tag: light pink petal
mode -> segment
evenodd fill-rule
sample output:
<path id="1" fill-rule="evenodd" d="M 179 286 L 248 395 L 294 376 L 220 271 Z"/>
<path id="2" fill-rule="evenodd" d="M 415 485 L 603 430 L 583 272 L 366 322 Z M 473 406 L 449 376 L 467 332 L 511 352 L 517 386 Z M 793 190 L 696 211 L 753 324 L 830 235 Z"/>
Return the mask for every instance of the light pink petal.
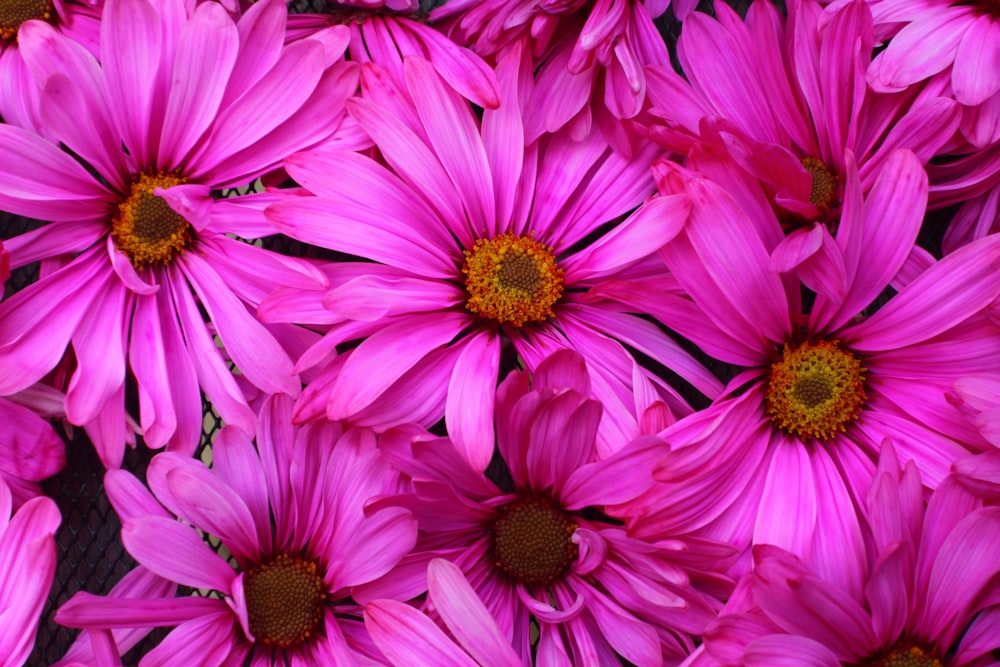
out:
<path id="1" fill-rule="evenodd" d="M 953 63 L 960 41 L 972 21 L 973 7 L 956 7 L 949 11 L 929 12 L 907 25 L 894 36 L 889 47 L 875 57 L 868 71 L 867 81 L 876 91 L 887 92 L 900 90 L 941 71 Z"/>
<path id="2" fill-rule="evenodd" d="M 182 257 L 182 267 L 206 309 L 227 351 L 240 371 L 256 386 L 269 393 L 285 392 L 295 397 L 299 393 L 300 383 L 293 370 L 293 362 L 277 341 L 226 285 L 218 273 L 204 260 L 194 253 L 188 253 Z"/>
<path id="3" fill-rule="evenodd" d="M 322 299 L 322 303 L 330 311 L 345 319 L 375 322 L 389 316 L 443 310 L 447 309 L 467 298 L 466 293 L 450 282 L 407 277 L 381 276 L 373 272 L 350 280 L 328 292 Z"/>
<path id="4" fill-rule="evenodd" d="M 449 343 L 470 320 L 465 313 L 444 312 L 409 316 L 380 330 L 362 343 L 354 352 L 345 364 L 335 385 L 328 409 L 328 416 L 332 419 L 343 419 L 362 409 L 374 400 L 404 373 L 411 368 L 432 351 Z"/>
<path id="5" fill-rule="evenodd" d="M 653 485 L 652 472 L 662 459 L 666 445 L 662 439 L 652 436 L 642 436 L 622 448 L 605 460 L 584 465 L 571 472 L 560 493 L 560 500 L 567 510 L 580 509 L 589 506 L 610 505 L 624 503 L 637 497 Z M 608 479 L 620 480 L 619 484 L 607 484 Z"/>
<path id="6" fill-rule="evenodd" d="M 319 268 L 307 260 L 290 257 L 223 235 L 218 235 L 202 242 L 201 247 L 206 257 L 237 296 L 252 305 L 260 303 L 279 286 L 289 286 L 297 293 L 326 289 L 330 283 Z"/>
<path id="7" fill-rule="evenodd" d="M 995 16 L 984 12 L 974 19 L 965 32 L 958 46 L 952 71 L 952 86 L 956 100 L 963 105 L 974 106 L 981 104 L 1000 90 L 1000 24 Z"/>
<path id="8" fill-rule="evenodd" d="M 491 236 L 496 233 L 495 222 L 511 220 L 514 212 L 519 182 L 524 162 L 524 131 L 521 107 L 522 101 L 518 96 L 518 87 L 521 71 L 530 68 L 530 59 L 519 43 L 502 57 L 498 67 L 503 102 L 498 109 L 483 112 L 482 137 L 492 176 L 496 196 L 495 219 L 488 220 L 484 231 Z"/>
<path id="9" fill-rule="evenodd" d="M 743 657 L 745 667 L 838 667 L 842 664 L 830 649 L 813 639 L 791 635 L 770 635 L 755 640 L 748 645 Z"/>
<path id="10" fill-rule="evenodd" d="M 143 667 L 185 667 L 197 664 L 224 665 L 228 659 L 234 658 L 239 661 L 231 664 L 242 664 L 241 656 L 234 648 L 242 638 L 237 638 L 231 610 L 223 612 L 206 614 L 178 625 L 158 645 L 143 656 Z"/>
<path id="11" fill-rule="evenodd" d="M 372 602 L 366 605 L 364 611 L 365 624 L 374 642 L 390 662 L 399 667 L 478 667 L 478 663 L 457 647 L 432 620 L 408 604 L 386 599 Z"/>
<path id="12" fill-rule="evenodd" d="M 162 188 L 154 188 L 154 194 L 164 199 L 173 210 L 187 220 L 194 228 L 197 233 L 206 229 L 211 222 L 215 199 L 211 195 L 211 189 L 208 185 L 201 183 L 190 183 L 177 185 L 166 189 Z"/>
<path id="13" fill-rule="evenodd" d="M 124 339 L 128 330 L 126 311 L 128 300 L 125 286 L 112 281 L 94 300 L 71 339 L 78 364 L 66 391 L 65 411 L 68 420 L 78 425 L 92 420 L 123 384 L 125 380 L 125 350 Z"/>
<path id="14" fill-rule="evenodd" d="M 236 574 L 232 567 L 209 546 L 193 528 L 180 524 L 176 520 L 155 516 L 130 518 L 122 527 L 122 541 L 129 553 L 144 566 L 160 576 L 177 583 L 195 588 L 213 589 L 228 594 L 230 590 L 230 583 Z"/>
<path id="15" fill-rule="evenodd" d="M 476 470 L 485 471 L 493 455 L 494 446 L 493 427 L 494 405 L 501 344 L 499 337 L 494 333 L 484 330 L 465 339 L 449 381 L 445 409 L 445 418 L 448 428 L 448 434 L 455 446 Z"/>
<path id="16" fill-rule="evenodd" d="M 861 522 L 854 508 L 858 491 L 851 488 L 852 471 L 849 464 L 850 456 L 832 456 L 826 448 L 818 448 L 810 455 L 816 510 L 816 529 L 813 535 L 810 562 L 812 568 L 822 579 L 857 599 L 861 598 L 868 571 L 865 546 L 862 534 Z M 870 477 L 867 472 L 861 477 L 863 486 L 870 486 Z M 839 453 L 840 444 L 830 448 Z M 853 446 L 843 441 L 843 449 Z"/>
<path id="17" fill-rule="evenodd" d="M 121 469 L 112 469 L 107 472 L 104 477 L 105 490 L 111 503 L 122 522 L 141 516 L 157 516 L 173 520 L 172 516 L 155 499 L 146 486 L 131 473 Z"/>
<path id="18" fill-rule="evenodd" d="M 441 77 L 460 94 L 477 105 L 489 110 L 498 108 L 501 104 L 501 94 L 496 75 L 482 59 L 469 49 L 463 48 L 437 31 L 416 22 L 402 17 L 396 19 L 398 24 L 411 30 L 427 51 L 428 58 Z"/>
<path id="19" fill-rule="evenodd" d="M 919 99 L 908 108 L 906 114 L 889 128 L 888 133 L 882 138 L 877 151 L 859 166 L 860 173 L 865 189 L 869 189 L 875 178 L 884 167 L 887 159 L 899 148 L 911 149 L 922 163 L 926 164 L 932 158 L 939 153 L 942 146 L 952 137 L 962 118 L 962 108 L 950 98 L 941 98 Z"/>
<path id="20" fill-rule="evenodd" d="M 417 538 L 417 523 L 409 510 L 389 507 L 375 512 L 347 535 L 339 536 L 340 541 L 352 540 L 355 545 L 364 545 L 364 549 L 358 549 L 349 554 L 338 554 L 327 575 L 327 581 L 333 582 L 333 588 L 354 586 L 370 582 L 390 572 L 413 547 Z"/>
<path id="21" fill-rule="evenodd" d="M 177 419 L 177 427 L 173 435 L 166 441 L 166 449 L 188 455 L 193 455 L 200 441 L 203 422 L 201 393 L 199 389 L 196 365 L 185 345 L 185 338 L 182 334 L 178 319 L 177 304 L 166 291 L 157 294 L 156 299 L 161 327 L 161 342 L 167 367 L 171 373 L 169 385 L 173 406 Z M 187 291 L 187 287 L 170 285 L 172 291 Z M 215 404 L 220 414 L 224 412 Z"/>
<path id="22" fill-rule="evenodd" d="M 800 229 L 792 231 L 772 252 L 769 269 L 779 273 L 795 271 L 804 284 L 818 294 L 837 302 L 841 302 L 847 292 L 847 279 L 845 273 L 843 256 L 826 226 L 822 224 L 814 224 L 810 230 Z"/>
<path id="23" fill-rule="evenodd" d="M 121 282 L 131 291 L 141 295 L 151 295 L 158 291 L 160 287 L 157 283 L 151 284 L 144 281 L 127 256 L 116 247 L 112 235 L 107 235 L 105 244 L 112 267 Z"/>
<path id="24" fill-rule="evenodd" d="M 162 448 L 173 435 L 177 427 L 177 417 L 170 386 L 173 370 L 168 367 L 163 339 L 163 325 L 155 296 L 141 296 L 135 299 L 129 342 L 129 363 L 136 381 L 140 406 L 140 423 L 144 436 L 151 448 Z"/>
<path id="25" fill-rule="evenodd" d="M 144 599 L 112 596 L 105 597 L 79 591 L 56 612 L 56 621 L 68 627 L 85 628 L 125 628 L 175 626 L 188 620 L 223 611 L 231 616 L 231 612 L 223 600 L 197 596 Z"/>
<path id="26" fill-rule="evenodd" d="M 564 264 L 566 283 L 574 283 L 610 273 L 648 256 L 673 239 L 683 227 L 691 210 L 690 200 L 683 194 L 654 197 L 648 200 L 633 214 L 615 228 L 579 253 L 572 255 Z"/>
<path id="27" fill-rule="evenodd" d="M 817 506 L 816 493 L 809 453 L 804 445 L 791 438 L 777 437 L 772 447 L 772 454 L 754 530 L 753 543 L 775 545 L 808 561 L 816 525 Z"/>
<path id="28" fill-rule="evenodd" d="M 585 107 L 591 98 L 598 70 L 595 66 L 576 73 L 568 71 L 568 63 L 572 50 L 568 44 L 547 60 L 536 75 L 535 90 L 526 105 L 526 141 L 533 141 L 544 133 L 555 133 L 564 126 Z"/>
<path id="29" fill-rule="evenodd" d="M 662 650 L 653 625 L 639 620 L 606 595 L 593 589 L 589 589 L 586 594 L 586 610 L 592 615 L 605 639 L 620 655 L 631 663 L 640 666 L 649 666 L 660 665 L 662 660 Z"/>
<path id="30" fill-rule="evenodd" d="M 259 457 L 250 439 L 237 428 L 226 426 L 217 433 L 212 445 L 213 468 L 218 476 L 243 499 L 253 518 L 261 547 L 265 552 L 270 551 L 271 536 L 270 511 L 265 473 Z"/>
<path id="31" fill-rule="evenodd" d="M 239 33 L 239 48 L 237 64 L 232 70 L 226 90 L 224 105 L 228 106 L 273 67 L 278 60 L 283 49 L 288 12 L 286 4 L 281 0 L 264 0 L 254 3 L 244 12 L 237 25 Z"/>
<path id="32" fill-rule="evenodd" d="M 561 497 L 562 486 L 576 469 L 593 459 L 595 454 L 595 441 L 602 412 L 601 404 L 570 390 L 544 400 L 532 416 L 528 432 L 529 440 L 526 460 L 529 485 L 534 490 L 548 489 L 557 497 Z M 557 447 L 552 447 L 554 442 L 562 443 Z"/>
<path id="33" fill-rule="evenodd" d="M 164 29 L 160 15 L 148 0 L 110 0 L 105 3 L 102 20 L 100 60 L 105 81 L 105 88 L 110 108 L 115 117 L 118 129 L 126 148 L 136 163 L 144 165 L 155 163 L 151 139 L 149 135 L 153 109 L 154 90 L 158 80 Z"/>
<path id="34" fill-rule="evenodd" d="M 1000 237 L 991 236 L 968 245 L 941 260 L 916 279 L 874 315 L 858 325 L 844 331 L 844 341 L 853 349 L 860 351 L 875 351 L 897 348 L 926 340 L 960 323 L 992 302 L 1000 292 L 1000 281 L 995 280 L 1000 264 Z"/>

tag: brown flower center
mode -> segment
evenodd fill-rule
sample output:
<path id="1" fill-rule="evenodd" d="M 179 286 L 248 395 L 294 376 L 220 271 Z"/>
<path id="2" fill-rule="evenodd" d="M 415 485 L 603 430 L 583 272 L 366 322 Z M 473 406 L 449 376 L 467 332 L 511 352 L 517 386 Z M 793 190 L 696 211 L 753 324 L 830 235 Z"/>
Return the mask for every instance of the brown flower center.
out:
<path id="1" fill-rule="evenodd" d="M 248 611 L 250 631 L 257 642 L 282 648 L 298 645 L 312 636 L 323 619 L 326 597 L 324 581 L 317 571 L 317 564 L 313 561 L 282 554 L 270 562 L 259 565 L 247 571 L 244 576 L 244 592 Z"/>
<path id="2" fill-rule="evenodd" d="M 765 396 L 767 411 L 774 423 L 785 431 L 805 439 L 829 440 L 838 432 L 844 431 L 847 424 L 857 418 L 867 398 L 864 387 L 864 369 L 858 359 L 851 352 L 839 348 L 837 341 L 822 341 L 816 344 L 804 343 L 793 351 L 788 344 L 784 345 L 782 359 L 772 364 Z"/>
<path id="3" fill-rule="evenodd" d="M 183 179 L 173 174 L 143 174 L 132 184 L 130 196 L 119 205 L 119 212 L 113 221 L 112 234 L 116 247 L 126 255 L 137 269 L 153 264 L 166 264 L 178 253 L 184 250 L 193 240 L 194 234 L 190 224 L 180 215 L 174 211 L 164 199 L 153 194 L 156 188 L 168 188 L 184 183 Z"/>
<path id="4" fill-rule="evenodd" d="M 578 547 L 570 539 L 578 526 L 547 499 L 542 497 L 529 497 L 520 499 L 500 509 L 500 516 L 495 523 L 493 531 L 496 565 L 512 578 L 526 585 L 547 585 L 562 576 L 578 555 Z"/>
<path id="5" fill-rule="evenodd" d="M 542 321 L 555 315 L 551 308 L 563 294 L 563 271 L 556 263 L 552 250 L 529 237 L 519 237 L 512 234 L 504 234 L 490 240 L 482 239 L 476 241 L 471 251 L 464 251 L 466 260 L 462 270 L 468 295 L 466 309 L 501 323 L 507 322 L 519 327 L 528 322 Z"/>
<path id="6" fill-rule="evenodd" d="M 816 158 L 806 157 L 801 160 L 802 165 L 812 178 L 810 197 L 810 202 L 822 211 L 830 209 L 835 202 L 837 191 L 837 179 L 827 168 L 823 162 Z"/>
<path id="7" fill-rule="evenodd" d="M 927 650 L 907 640 L 902 640 L 891 649 L 865 661 L 861 667 L 943 667 L 943 662 L 935 656 L 933 651 Z"/>
<path id="8" fill-rule="evenodd" d="M 47 0 L 0 0 L 0 41 L 15 40 L 19 27 L 26 21 L 35 19 L 49 22 L 53 20 L 55 13 L 53 3 Z"/>

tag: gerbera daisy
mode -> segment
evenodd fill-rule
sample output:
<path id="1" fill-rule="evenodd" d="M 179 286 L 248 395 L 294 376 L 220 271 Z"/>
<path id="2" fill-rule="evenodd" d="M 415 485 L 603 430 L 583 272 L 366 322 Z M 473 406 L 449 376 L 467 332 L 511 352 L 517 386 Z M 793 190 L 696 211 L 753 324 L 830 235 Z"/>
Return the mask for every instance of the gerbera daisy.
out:
<path id="1" fill-rule="evenodd" d="M 865 507 L 872 540 L 863 561 L 872 565 L 865 577 L 864 595 L 853 595 L 804 565 L 797 557 L 773 546 L 755 547 L 755 568 L 738 609 L 727 609 L 706 633 L 705 656 L 690 661 L 690 667 L 712 665 L 850 667 L 978 667 L 999 664 L 992 651 L 1000 648 L 1000 605 L 996 604 L 996 583 L 1000 565 L 995 556 L 1000 546 L 1000 507 L 984 508 L 950 479 L 943 483 L 925 505 L 919 475 L 912 462 L 902 470 L 890 445 L 883 449 L 876 481 L 870 489 Z"/>
<path id="2" fill-rule="evenodd" d="M 309 407 L 319 402 L 328 419 L 352 419 L 375 402 L 388 409 L 387 393 L 410 372 L 444 382 L 420 382 L 425 402 L 442 405 L 452 438 L 477 469 L 484 470 L 492 455 L 492 408 L 502 349 L 512 346 L 530 369 L 554 349 L 573 348 L 584 354 L 594 376 L 594 393 L 605 405 L 610 417 L 602 423 L 602 452 L 627 431 L 636 436 L 632 390 L 634 373 L 657 384 L 671 408 L 684 415 L 691 410 L 679 395 L 637 364 L 622 342 L 671 368 L 705 394 L 715 395 L 720 383 L 655 326 L 613 304 L 587 299 L 587 289 L 608 277 L 663 270 L 649 256 L 687 212 L 670 197 L 652 202 L 595 239 L 652 193 L 649 166 L 659 149 L 648 145 L 630 161 L 613 152 L 598 134 L 576 142 L 562 133 L 524 144 L 517 71 L 526 74 L 528 65 L 514 51 L 499 66 L 505 101 L 496 111 L 486 110 L 481 127 L 469 106 L 450 90 L 427 62 L 413 57 L 404 62 L 407 90 L 399 91 L 370 64 L 361 75 L 366 98 L 350 100 L 349 111 L 375 142 L 389 167 L 361 155 L 343 152 L 301 153 L 285 161 L 289 174 L 317 197 L 300 197 L 269 207 L 266 214 L 281 232 L 310 243 L 375 261 L 336 268 L 345 277 L 321 300 L 339 323 L 299 363 L 300 367 L 316 364 L 343 342 L 364 340 L 321 374 L 302 397 Z M 290 301 L 278 292 L 260 307 L 262 319 L 295 322 L 314 315 L 317 307 Z"/>
<path id="3" fill-rule="evenodd" d="M 360 608 L 350 600 L 352 587 L 382 577 L 414 546 L 417 526 L 409 511 L 401 508 L 364 509 L 372 496 L 398 492 L 397 476 L 384 461 L 371 431 L 345 431 L 334 423 L 314 423 L 297 430 L 290 425 L 291 398 L 275 394 L 264 403 L 255 446 L 235 427 L 224 427 L 214 440 L 212 470 L 197 460 L 167 451 L 154 457 L 147 473 L 152 496 L 129 472 L 110 470 L 105 479 L 114 508 L 123 514 L 122 542 L 131 555 L 151 572 L 179 585 L 215 592 L 207 597 L 102 597 L 80 592 L 57 611 L 57 621 L 70 627 L 103 628 L 175 627 L 160 644 L 144 656 L 139 665 L 160 665 L 167 659 L 183 665 L 317 665 L 368 664 L 380 655 L 364 631 Z M 229 562 L 207 545 L 199 531 L 218 538 L 232 556 Z"/>
<path id="4" fill-rule="evenodd" d="M 0 7 L 0 118 L 3 122 L 19 126 L 46 135 L 46 128 L 39 115 L 40 92 L 28 69 L 18 46 L 18 33 L 22 24 L 34 20 L 44 21 L 53 25 L 56 30 L 80 44 L 96 57 L 99 53 L 99 41 L 100 21 L 103 0 L 6 0 Z"/>
<path id="5" fill-rule="evenodd" d="M 973 122 L 963 125 L 963 132 L 969 141 L 981 148 L 1000 141 L 1000 7 L 990 0 L 975 2 L 961 2 L 953 0 L 877 0 L 870 3 L 877 37 L 881 42 L 888 38 L 888 45 L 872 61 L 867 73 L 867 80 L 874 90 L 897 91 L 939 74 L 945 78 L 954 97 L 963 106 Z"/>
<path id="6" fill-rule="evenodd" d="M 0 583 L 0 615 L 3 619 L 3 631 L 0 635 L 0 664 L 12 667 L 24 664 L 32 649 L 42 610 L 51 586 L 56 564 L 56 547 L 54 535 L 61 518 L 55 503 L 48 497 L 37 497 L 29 500 L 14 513 L 11 492 L 6 483 L 0 478 Z"/>
<path id="7" fill-rule="evenodd" d="M 432 559 L 428 565 L 428 601 L 448 629 L 450 637 L 428 617 L 409 604 L 390 599 L 376 600 L 365 605 L 364 612 L 365 623 L 373 640 L 392 665 L 403 667 L 421 666 L 434 667 L 449 665 L 473 667 L 478 664 L 487 667 L 521 667 L 526 663 L 519 658 L 506 638 L 502 635 L 493 618 L 457 566 L 445 559 Z"/>
<path id="8" fill-rule="evenodd" d="M 397 569 L 362 594 L 366 600 L 394 591 L 396 598 L 426 589 L 421 563 L 440 556 L 456 562 L 522 660 L 539 664 L 610 665 L 620 657 L 638 666 L 676 664 L 693 648 L 693 639 L 714 616 L 717 603 L 691 583 L 712 584 L 714 591 L 727 592 L 727 581 L 713 573 L 735 554 L 734 548 L 676 534 L 658 541 L 638 540 L 605 510 L 609 504 L 630 500 L 652 484 L 651 472 L 663 442 L 647 435 L 619 448 L 609 459 L 597 460 L 596 435 L 602 406 L 589 397 L 587 368 L 578 354 L 563 350 L 542 361 L 530 380 L 527 372 L 512 372 L 497 390 L 496 461 L 487 476 L 471 468 L 450 440 L 408 429 L 390 431 L 382 440 L 382 448 L 390 462 L 413 480 L 413 492 L 383 501 L 413 509 L 421 532 L 409 567 Z M 446 586 L 436 595 L 437 604 L 461 605 L 461 591 Z M 533 622 L 538 628 L 537 647 L 530 638 Z"/>
<path id="9" fill-rule="evenodd" d="M 645 535 L 656 535 L 656 523 L 669 531 L 682 506 L 696 512 L 712 536 L 739 544 L 774 544 L 795 553 L 848 594 L 860 592 L 859 566 L 851 562 L 862 539 L 853 500 L 867 489 L 883 440 L 891 438 L 904 461 L 914 461 L 927 487 L 934 488 L 948 475 L 952 461 L 968 452 L 989 449 L 989 445 L 947 397 L 955 380 L 1000 362 L 1000 336 L 983 312 L 999 295 L 1000 237 L 990 237 L 965 246 L 913 279 L 874 314 L 863 315 L 905 263 L 920 227 L 928 183 L 918 159 L 910 151 L 897 151 L 863 200 L 858 174 L 848 153 L 844 210 L 836 237 L 827 239 L 823 267 L 812 263 L 807 285 L 817 293 L 811 307 L 803 299 L 804 286 L 794 275 L 775 272 L 754 223 L 726 191 L 703 178 L 677 182 L 691 197 L 692 211 L 684 231 L 660 252 L 705 318 L 672 321 L 677 330 L 715 358 L 744 368 L 728 385 L 725 398 L 662 433 L 675 446 L 663 463 L 660 475 L 667 483 L 637 507 Z M 679 297 L 649 294 L 632 296 L 643 303 L 659 297 L 666 308 Z M 695 505 L 708 496 L 715 501 Z"/>
<path id="10" fill-rule="evenodd" d="M 677 48 L 685 79 L 667 66 L 649 67 L 650 114 L 663 122 L 649 125 L 650 137 L 687 155 L 686 167 L 729 188 L 750 188 L 755 197 L 768 200 L 778 213 L 784 231 L 792 237 L 812 236 L 817 223 L 834 229 L 841 213 L 846 175 L 846 150 L 854 154 L 864 193 L 868 192 L 894 150 L 907 147 L 925 164 L 943 147 L 959 125 L 959 107 L 931 86 L 894 95 L 871 93 L 863 77 L 873 49 L 872 18 L 866 3 L 857 0 L 823 11 L 815 0 L 790 1 L 787 21 L 770 1 L 752 2 L 743 21 L 726 3 L 716 3 L 717 19 L 703 13 L 693 13 L 685 23 Z M 798 237 L 799 261 L 804 261 L 817 246 Z M 761 184 L 747 185 L 734 175 L 743 169 Z"/>
<path id="11" fill-rule="evenodd" d="M 336 128 L 344 100 L 356 90 L 356 67 L 337 60 L 348 40 L 345 28 L 331 28 L 325 37 L 283 46 L 285 11 L 279 0 L 258 3 L 236 24 L 216 2 L 201 3 L 189 13 L 182 0 L 169 0 L 160 10 L 147 0 L 111 0 L 105 6 L 101 37 L 101 65 L 87 51 L 43 22 L 29 21 L 20 28 L 19 46 L 42 89 L 42 114 L 50 131 L 80 159 L 21 127 L 0 126 L 0 208 L 53 222 L 6 241 L 14 267 L 40 260 L 71 258 L 65 265 L 0 304 L 0 395 L 16 392 L 43 377 L 72 346 L 75 370 L 67 388 L 66 413 L 69 422 L 85 426 L 106 465 L 119 465 L 125 435 L 126 358 L 138 390 L 140 431 L 148 445 L 193 452 L 202 426 L 201 386 L 225 421 L 253 433 L 254 418 L 237 378 L 266 392 L 297 394 L 301 386 L 282 343 L 293 344 L 298 334 L 257 322 L 252 310 L 275 284 L 321 287 L 325 279 L 306 262 L 287 258 L 231 237 L 255 238 L 275 233 L 262 217 L 261 208 L 282 195 L 269 193 L 227 200 L 214 199 L 213 190 L 244 185 L 276 166 L 289 152 L 313 145 Z M 235 376 L 212 338 L 217 335 L 240 374 Z"/>

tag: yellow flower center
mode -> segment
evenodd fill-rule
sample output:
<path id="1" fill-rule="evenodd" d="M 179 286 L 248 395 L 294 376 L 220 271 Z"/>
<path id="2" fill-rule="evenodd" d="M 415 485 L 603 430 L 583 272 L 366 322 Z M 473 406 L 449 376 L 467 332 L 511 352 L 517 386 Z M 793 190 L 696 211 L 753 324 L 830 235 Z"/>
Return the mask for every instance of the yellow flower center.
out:
<path id="1" fill-rule="evenodd" d="M 526 585 L 547 585 L 559 578 L 578 556 L 578 547 L 570 540 L 577 526 L 547 499 L 540 497 L 529 497 L 520 499 L 500 509 L 500 515 L 493 527 L 494 547 L 497 567 L 516 580 Z"/>
<path id="2" fill-rule="evenodd" d="M 806 157 L 801 160 L 802 165 L 812 178 L 810 197 L 810 202 L 821 210 L 829 209 L 835 202 L 837 191 L 837 179 L 820 160 L 812 157 Z"/>
<path id="3" fill-rule="evenodd" d="M 552 250 L 530 237 L 519 237 L 512 234 L 502 234 L 491 240 L 481 239 L 476 241 L 471 251 L 464 251 L 466 260 L 462 269 L 468 294 L 467 309 L 484 317 L 503 323 L 507 322 L 519 327 L 528 322 L 542 321 L 555 315 L 551 308 L 563 294 L 563 270 L 557 266 Z"/>
<path id="4" fill-rule="evenodd" d="M 126 255 L 137 269 L 153 264 L 165 264 L 190 244 L 194 237 L 191 225 L 180 215 L 174 211 L 164 199 L 153 194 L 156 188 L 168 188 L 184 183 L 183 179 L 173 174 L 143 174 L 132 184 L 130 196 L 118 206 L 119 212 L 113 221 L 112 234 L 116 247 Z"/>
<path id="5" fill-rule="evenodd" d="M 888 653 L 868 660 L 864 663 L 864 667 L 943 667 L 942 661 L 933 655 L 933 653 L 905 640 L 896 644 Z"/>
<path id="6" fill-rule="evenodd" d="M 822 341 L 814 345 L 805 343 L 793 350 L 785 343 L 782 359 L 772 364 L 765 397 L 767 411 L 773 423 L 784 430 L 803 439 L 830 440 L 838 432 L 843 432 L 847 424 L 858 417 L 867 397 L 864 386 L 864 369 L 858 359 L 851 352 L 839 348 L 837 341 Z"/>
<path id="7" fill-rule="evenodd" d="M 248 613 L 250 631 L 258 642 L 283 648 L 298 645 L 312 636 L 323 619 L 326 596 L 324 582 L 317 572 L 316 562 L 282 554 L 271 562 L 259 565 L 247 571 L 244 577 L 244 590 Z"/>
<path id="8" fill-rule="evenodd" d="M 51 22 L 55 16 L 54 6 L 49 0 L 0 0 L 0 41 L 6 41 L 15 39 L 19 28 L 25 21 L 36 19 Z"/>

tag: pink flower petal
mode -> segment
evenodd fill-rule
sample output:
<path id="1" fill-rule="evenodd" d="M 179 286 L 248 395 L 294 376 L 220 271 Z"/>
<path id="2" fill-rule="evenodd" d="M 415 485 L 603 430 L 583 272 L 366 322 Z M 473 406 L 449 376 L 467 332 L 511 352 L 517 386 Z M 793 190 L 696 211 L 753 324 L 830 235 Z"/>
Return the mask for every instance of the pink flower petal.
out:
<path id="1" fill-rule="evenodd" d="M 172 515 L 168 513 L 152 495 L 146 486 L 131 473 L 120 469 L 112 469 L 107 472 L 104 477 L 105 490 L 111 503 L 122 522 L 141 516 L 157 516 L 173 520 Z"/>
<path id="2" fill-rule="evenodd" d="M 140 424 L 149 447 L 162 448 L 173 435 L 177 427 L 177 416 L 170 387 L 173 370 L 167 367 L 165 349 L 162 343 L 164 336 L 156 296 L 141 296 L 136 299 L 131 324 L 131 333 L 129 343 L 129 360 L 138 389 L 140 408 Z"/>
<path id="3" fill-rule="evenodd" d="M 641 494 L 653 485 L 652 473 L 666 450 L 666 444 L 660 437 L 642 436 L 624 447 L 605 460 L 581 466 L 570 473 L 560 493 L 560 499 L 567 510 L 581 509 L 587 506 L 611 505 L 628 502 Z M 614 485 L 607 484 L 608 479 L 622 480 Z"/>
<path id="4" fill-rule="evenodd" d="M 753 543 L 775 545 L 808 561 L 816 525 L 816 491 L 809 453 L 805 446 L 791 438 L 777 437 L 772 447 L 772 454 L 754 530 Z"/>
<path id="5" fill-rule="evenodd" d="M 1000 24 L 995 16 L 984 12 L 972 20 L 958 45 L 952 70 L 952 85 L 956 101 L 967 106 L 975 106 L 981 104 L 1000 91 L 1000 70 L 997 66 L 1000 61 Z"/>
<path id="6" fill-rule="evenodd" d="M 971 7 L 954 6 L 944 11 L 928 12 L 908 24 L 894 36 L 889 47 L 875 57 L 868 71 L 868 83 L 878 92 L 894 92 L 927 78 L 952 64 L 962 37 L 973 20 L 972 16 L 975 10 Z"/>
<path id="7" fill-rule="evenodd" d="M 445 415 L 449 436 L 456 447 L 475 470 L 485 471 L 493 455 L 494 443 L 493 433 L 495 389 L 500 360 L 500 341 L 496 334 L 486 331 L 480 331 L 465 339 L 448 385 Z"/>
<path id="8" fill-rule="evenodd" d="M 223 611 L 231 616 L 231 612 L 223 600 L 197 596 L 144 599 L 132 599 L 127 597 L 99 596 L 80 591 L 60 607 L 56 614 L 57 622 L 68 627 L 89 628 L 122 628 L 175 626 L 188 620 Z"/>
<path id="9" fill-rule="evenodd" d="M 209 546 L 192 527 L 183 525 L 172 519 L 155 516 L 130 518 L 122 527 L 122 540 L 131 555 L 144 566 L 160 576 L 177 583 L 195 588 L 206 588 L 216 590 L 226 594 L 230 593 L 230 584 L 236 574 L 232 567 Z"/>
<path id="10" fill-rule="evenodd" d="M 562 497 L 562 487 L 576 470 L 595 458 L 595 440 L 603 409 L 598 402 L 571 391 L 566 391 L 550 397 L 545 397 L 537 410 L 533 411 L 528 432 L 529 440 L 526 460 L 529 487 L 538 490 L 549 489 L 557 497 Z M 561 443 L 557 448 L 552 443 Z"/>
<path id="11" fill-rule="evenodd" d="M 429 60 L 441 77 L 461 95 L 477 105 L 490 110 L 499 108 L 501 102 L 501 95 L 496 75 L 484 61 L 470 50 L 459 46 L 452 40 L 447 38 L 438 31 L 403 17 L 399 17 L 394 19 L 399 26 L 409 29 L 426 50 Z"/>
<path id="12" fill-rule="evenodd" d="M 65 446 L 50 424 L 39 417 L 30 410 L 13 402 L 0 398 L 0 423 L 5 424 L 0 434 L 0 471 L 31 481 L 40 481 L 58 473 L 65 464 Z M 0 509 L 0 519 L 6 520 L 2 509 Z"/>
<path id="13" fill-rule="evenodd" d="M 746 667 L 839 667 L 841 663 L 830 649 L 813 639 L 791 635 L 771 635 L 754 640 L 749 644 L 743 657 Z"/>
<path id="14" fill-rule="evenodd" d="M 227 426 L 218 432 L 213 442 L 213 469 L 219 477 L 243 499 L 253 518 L 261 547 L 264 552 L 270 552 L 272 534 L 270 520 L 270 507 L 267 490 L 267 482 L 261 461 L 250 439 L 237 428 Z"/>
<path id="15" fill-rule="evenodd" d="M 143 656 L 142 660 L 145 667 L 179 667 L 197 664 L 201 660 L 206 664 L 221 665 L 232 659 L 234 664 L 243 664 L 246 654 L 241 655 L 243 637 L 237 638 L 232 612 L 228 609 L 222 612 L 206 613 L 176 626 L 158 645 Z"/>
<path id="16" fill-rule="evenodd" d="M 387 599 L 372 602 L 366 605 L 364 611 L 365 624 L 374 642 L 391 664 L 401 667 L 478 667 L 478 663 L 464 653 L 426 616 L 407 604 Z"/>

